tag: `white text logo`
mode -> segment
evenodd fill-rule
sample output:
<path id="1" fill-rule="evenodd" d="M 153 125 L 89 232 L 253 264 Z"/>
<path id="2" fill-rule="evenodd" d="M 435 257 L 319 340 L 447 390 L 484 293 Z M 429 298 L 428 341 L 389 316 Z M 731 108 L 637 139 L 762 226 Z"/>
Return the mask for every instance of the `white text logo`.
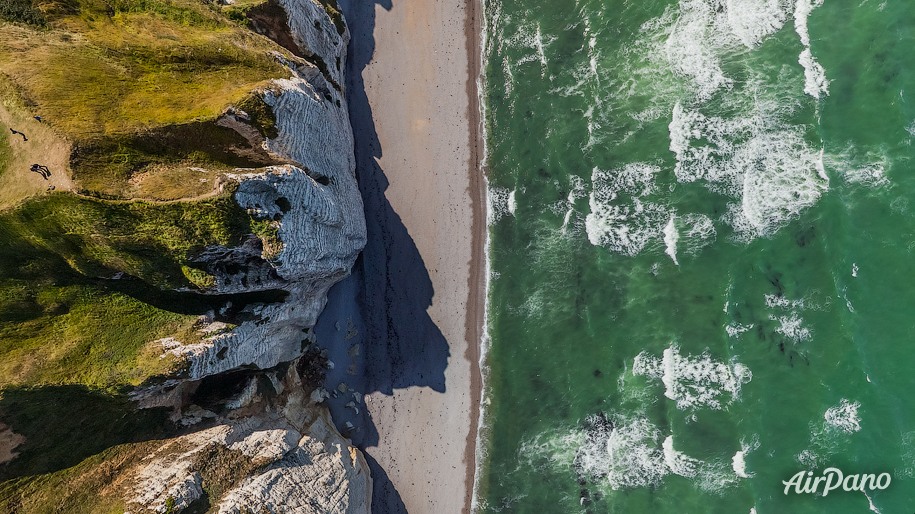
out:
<path id="1" fill-rule="evenodd" d="M 819 493 L 826 497 L 832 491 L 842 490 L 848 492 L 857 491 L 863 492 L 867 491 L 883 490 L 889 487 L 892 479 L 890 473 L 872 474 L 856 474 L 844 475 L 842 471 L 836 468 L 831 467 L 825 469 L 820 476 L 814 476 L 812 471 L 801 471 L 792 476 L 790 480 L 781 482 L 785 485 L 783 494 L 787 495 L 792 491 L 796 494 L 815 494 Z"/>

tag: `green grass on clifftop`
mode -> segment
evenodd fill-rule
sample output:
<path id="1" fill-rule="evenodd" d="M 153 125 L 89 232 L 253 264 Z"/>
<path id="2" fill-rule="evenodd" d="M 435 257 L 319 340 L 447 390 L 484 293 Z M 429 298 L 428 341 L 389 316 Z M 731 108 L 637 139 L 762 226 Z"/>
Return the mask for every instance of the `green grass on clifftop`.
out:
<path id="1" fill-rule="evenodd" d="M 161 409 L 137 410 L 134 404 L 123 394 L 75 385 L 66 386 L 16 387 L 0 390 L 0 419 L 27 440 L 15 450 L 20 453 L 18 458 L 0 467 L 0 481 L 16 477 L 52 472 L 74 466 L 88 457 L 118 444 L 143 441 L 167 435 L 171 428 L 167 420 L 168 411 Z M 0 499 L 4 488 L 0 485 Z"/>
<path id="2" fill-rule="evenodd" d="M 280 47 L 230 21 L 212 4 L 185 0 L 88 0 L 84 1 L 39 2 L 37 7 L 48 12 L 49 28 L 43 29 L 0 23 L 0 69 L 21 89 L 36 111 L 75 140 L 95 135 L 122 133 L 148 128 L 214 118 L 227 106 L 241 99 L 270 79 L 287 76 L 288 72 L 270 56 L 270 51 L 283 51 Z"/>
<path id="3" fill-rule="evenodd" d="M 192 343 L 196 333 L 193 326 L 197 316 L 212 308 L 219 300 L 191 293 L 169 293 L 163 289 L 194 288 L 195 284 L 187 277 L 188 260 L 208 244 L 233 245 L 252 230 L 250 218 L 227 194 L 204 201 L 156 204 L 99 200 L 68 194 L 55 194 L 28 202 L 18 208 L 0 215 L 0 238 L 6 243 L 0 247 L 0 386 L 76 383 L 102 387 L 138 384 L 153 375 L 169 371 L 175 362 L 159 358 L 162 349 L 150 346 L 155 339 L 172 336 Z M 203 282 L 208 275 L 198 270 L 196 279 Z M 118 273 L 126 274 L 127 278 L 113 279 Z"/>
<path id="4" fill-rule="evenodd" d="M 139 201 L 109 201 L 82 197 L 68 193 L 51 195 L 28 202 L 13 211 L 0 215 L 0 238 L 7 243 L 0 248 L 0 277 L 37 277 L 56 276 L 61 267 L 88 277 L 110 277 L 119 271 L 137 277 L 156 287 L 173 288 L 190 286 L 181 270 L 181 265 L 196 252 L 211 244 L 230 245 L 239 243 L 244 235 L 250 233 L 250 218 L 235 202 L 230 191 L 214 198 L 191 202 L 151 203 Z"/>
<path id="5" fill-rule="evenodd" d="M 9 9 L 0 8 L 0 78 L 6 94 L 20 96 L 24 120 L 38 114 L 80 153 L 70 164 L 78 189 L 93 191 L 109 197 L 167 200 L 203 196 L 214 191 L 220 175 L 236 167 L 258 167 L 271 163 L 257 141 L 247 141 L 231 130 L 214 124 L 226 107 L 243 104 L 254 110 L 255 129 L 276 135 L 271 111 L 257 99 L 258 92 L 268 87 L 272 79 L 288 77 L 291 72 L 275 60 L 274 53 L 291 56 L 284 48 L 230 20 L 216 3 L 185 0 L 0 0 L 9 4 Z M 42 23 L 30 23 L 22 13 L 26 3 L 42 15 Z M 38 148 L 29 162 L 43 162 Z M 30 145 L 22 145 L 21 152 L 30 152 Z"/>

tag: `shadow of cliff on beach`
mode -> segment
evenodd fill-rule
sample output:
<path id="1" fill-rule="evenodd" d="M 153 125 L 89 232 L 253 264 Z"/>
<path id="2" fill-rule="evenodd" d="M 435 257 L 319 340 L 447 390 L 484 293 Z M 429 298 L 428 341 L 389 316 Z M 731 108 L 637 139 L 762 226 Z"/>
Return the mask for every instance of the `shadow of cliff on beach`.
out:
<path id="1" fill-rule="evenodd" d="M 427 387 L 439 392 L 445 392 L 445 372 L 450 354 L 448 343 L 427 312 L 434 294 L 431 279 L 420 254 L 406 227 L 385 196 L 389 183 L 378 162 L 382 153 L 362 75 L 375 53 L 374 29 L 376 5 L 388 11 L 393 8 L 391 0 L 339 0 L 351 33 L 347 70 L 347 96 L 355 143 L 356 172 L 364 203 L 367 226 L 367 245 L 354 266 L 352 275 L 332 288 L 328 296 L 328 303 L 315 328 L 318 343 L 327 350 L 334 367 L 328 373 L 327 388 L 333 395 L 328 402 L 335 424 L 362 449 L 378 446 L 379 436 L 373 421 L 361 403 L 361 394 L 380 393 L 391 396 L 398 388 Z M 384 470 L 371 455 L 366 455 L 374 480 L 373 512 L 388 514 L 407 513 L 403 501 Z"/>

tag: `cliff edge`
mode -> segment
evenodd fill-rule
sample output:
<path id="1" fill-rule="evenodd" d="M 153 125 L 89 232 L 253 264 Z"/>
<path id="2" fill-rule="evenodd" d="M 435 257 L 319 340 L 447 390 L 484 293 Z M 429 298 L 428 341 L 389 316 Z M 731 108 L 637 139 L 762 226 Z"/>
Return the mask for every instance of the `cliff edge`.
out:
<path id="1" fill-rule="evenodd" d="M 352 135 L 343 85 L 349 31 L 333 0 L 245 0 L 205 3 L 182 0 L 14 0 L 0 10 L 0 120 L 16 136 L 0 144 L 0 235 L 9 243 L 0 256 L 0 435 L 0 511 L 18 513 L 55 511 L 78 512 L 236 513 L 270 511 L 370 513 L 371 477 L 363 455 L 336 431 L 323 404 L 321 385 L 327 361 L 313 344 L 312 330 L 332 285 L 347 276 L 367 237 L 362 202 L 356 182 Z"/>

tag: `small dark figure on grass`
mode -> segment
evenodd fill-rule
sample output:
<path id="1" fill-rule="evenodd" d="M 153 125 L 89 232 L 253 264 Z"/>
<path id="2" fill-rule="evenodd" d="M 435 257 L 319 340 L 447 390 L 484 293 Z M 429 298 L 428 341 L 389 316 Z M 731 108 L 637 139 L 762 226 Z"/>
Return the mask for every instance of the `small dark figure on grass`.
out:
<path id="1" fill-rule="evenodd" d="M 25 134 L 12 128 L 10 128 L 11 133 L 14 135 L 20 135 L 23 139 L 24 143 L 25 142 L 29 141 Z"/>
<path id="2" fill-rule="evenodd" d="M 41 174 L 44 179 L 48 180 L 51 175 L 49 168 L 45 166 L 38 164 L 31 164 L 30 171 Z"/>

